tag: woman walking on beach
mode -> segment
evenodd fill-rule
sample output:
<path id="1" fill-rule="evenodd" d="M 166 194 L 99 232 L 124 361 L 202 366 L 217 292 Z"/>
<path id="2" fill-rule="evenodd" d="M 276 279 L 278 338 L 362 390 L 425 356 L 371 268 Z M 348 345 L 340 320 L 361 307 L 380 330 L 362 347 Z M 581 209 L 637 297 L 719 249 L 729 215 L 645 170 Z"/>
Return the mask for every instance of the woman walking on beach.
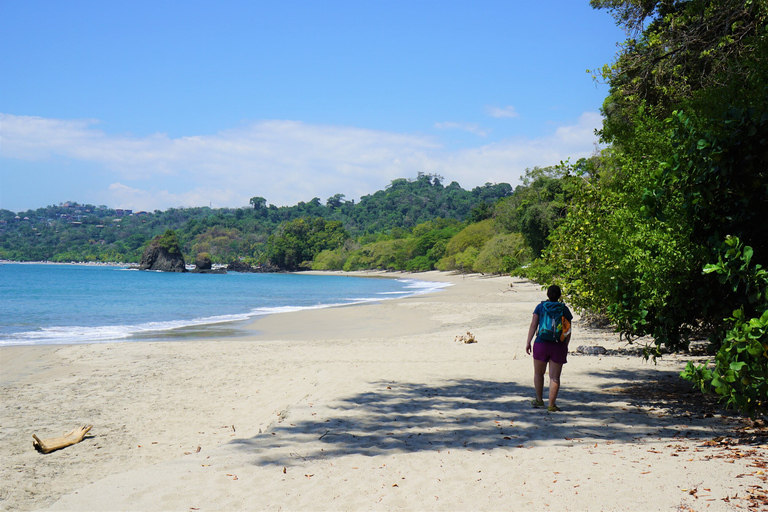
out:
<path id="1" fill-rule="evenodd" d="M 569 324 L 573 317 L 567 306 L 559 301 L 561 297 L 561 290 L 559 286 L 553 285 L 547 289 L 547 296 L 549 300 L 542 302 L 536 306 L 529 329 L 526 346 L 526 354 L 533 353 L 534 365 L 534 385 L 536 397 L 532 402 L 533 407 L 539 408 L 544 406 L 543 395 L 544 375 L 549 365 L 549 396 L 548 411 L 552 412 L 561 411 L 556 402 L 560 386 L 560 378 L 563 366 L 567 361 L 568 344 L 571 336 Z M 556 324 L 565 318 L 568 324 L 566 329 L 562 332 L 551 335 L 547 327 L 540 325 L 543 319 L 554 318 Z M 533 346 L 531 340 L 536 336 Z"/>

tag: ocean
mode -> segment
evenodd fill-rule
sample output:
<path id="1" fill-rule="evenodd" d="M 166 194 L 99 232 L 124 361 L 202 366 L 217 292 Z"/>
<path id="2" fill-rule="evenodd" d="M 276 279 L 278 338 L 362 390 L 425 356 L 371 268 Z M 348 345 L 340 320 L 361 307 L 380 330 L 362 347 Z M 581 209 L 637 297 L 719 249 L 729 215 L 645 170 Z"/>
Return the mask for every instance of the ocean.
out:
<path id="1" fill-rule="evenodd" d="M 275 314 L 306 309 L 322 308 L 398 298 L 439 290 L 447 284 L 407 279 L 384 279 L 329 275 L 239 273 L 207 274 L 150 272 L 111 266 L 1 263 L 0 268 L 0 346 L 21 345 L 150 341 L 177 341 L 207 337 L 234 337 L 247 334 L 242 327 L 246 321 L 260 315 Z"/>

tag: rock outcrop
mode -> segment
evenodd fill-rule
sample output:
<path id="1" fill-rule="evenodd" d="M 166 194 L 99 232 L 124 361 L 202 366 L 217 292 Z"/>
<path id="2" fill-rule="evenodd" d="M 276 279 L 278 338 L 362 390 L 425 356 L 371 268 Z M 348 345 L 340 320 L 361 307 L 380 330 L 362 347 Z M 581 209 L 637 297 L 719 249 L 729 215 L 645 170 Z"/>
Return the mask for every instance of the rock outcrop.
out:
<path id="1" fill-rule="evenodd" d="M 196 257 L 195 262 L 195 268 L 189 272 L 195 273 L 212 274 L 227 274 L 226 270 L 224 268 L 220 268 L 212 269 L 212 262 L 209 255 L 206 253 L 201 253 Z"/>
<path id="2" fill-rule="evenodd" d="M 186 272 L 185 261 L 174 232 L 168 229 L 165 234 L 154 238 L 144 252 L 140 261 L 139 270 L 156 270 L 170 272 Z"/>
<path id="3" fill-rule="evenodd" d="M 261 264 L 255 267 L 243 262 L 239 261 L 233 261 L 225 268 L 229 271 L 241 272 L 262 273 L 278 273 L 282 271 L 279 268 L 270 264 Z"/>
<path id="4" fill-rule="evenodd" d="M 212 261 L 210 257 L 207 253 L 201 253 L 197 255 L 195 261 L 195 265 L 197 270 L 212 270 Z"/>
<path id="5" fill-rule="evenodd" d="M 227 272 L 224 268 L 208 269 L 198 269 L 196 268 L 188 271 L 191 273 L 212 274 L 226 274 Z"/>
<path id="6" fill-rule="evenodd" d="M 255 272 L 252 266 L 246 263 L 239 261 L 233 261 L 226 266 L 227 271 L 246 272 Z"/>

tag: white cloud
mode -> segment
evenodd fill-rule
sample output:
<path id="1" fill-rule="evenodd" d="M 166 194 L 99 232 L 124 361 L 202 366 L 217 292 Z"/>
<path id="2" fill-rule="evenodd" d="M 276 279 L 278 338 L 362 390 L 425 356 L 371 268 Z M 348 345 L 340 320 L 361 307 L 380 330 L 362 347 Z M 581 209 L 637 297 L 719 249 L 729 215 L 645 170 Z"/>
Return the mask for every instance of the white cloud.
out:
<path id="1" fill-rule="evenodd" d="M 491 106 L 485 106 L 486 113 L 492 117 L 497 118 L 515 118 L 519 117 L 519 115 L 514 107 L 515 106 L 508 106 L 503 107 Z"/>
<path id="2" fill-rule="evenodd" d="M 165 134 L 140 137 L 108 134 L 98 129 L 92 120 L 62 120 L 0 114 L 2 159 L 43 161 L 55 158 L 96 165 L 106 175 L 104 189 L 99 193 L 98 202 L 111 206 L 147 210 L 184 206 L 247 206 L 250 197 L 262 196 L 275 205 L 290 205 L 318 197 L 323 201 L 338 192 L 351 200 L 385 187 L 392 179 L 414 177 L 419 171 L 437 173 L 468 188 L 487 182 L 507 182 L 514 185 L 527 167 L 551 165 L 569 157 L 574 159 L 591 154 L 595 140 L 594 129 L 600 126 L 600 114 L 585 112 L 574 126 L 558 126 L 549 136 L 537 139 L 519 138 L 500 140 L 470 149 L 450 150 L 430 137 L 340 126 L 312 125 L 294 121 L 261 121 L 211 135 L 172 138 Z M 73 182 L 81 178 L 70 166 L 55 171 L 72 174 L 60 178 Z M 457 124 L 456 128 L 467 129 L 465 125 Z"/>
<path id="3" fill-rule="evenodd" d="M 573 163 L 578 159 L 593 154 L 597 138 L 593 131 L 601 126 L 602 119 L 599 113 L 588 112 L 583 114 L 575 125 L 558 127 L 553 134 L 539 139 L 514 138 L 452 153 L 446 157 L 441 174 L 460 177 L 459 183 L 476 183 L 479 176 L 483 181 L 496 182 L 508 182 L 514 186 L 526 168 L 541 167 L 553 165 L 570 158 Z"/>
<path id="4" fill-rule="evenodd" d="M 28 116 L 17 116 L 6 114 L 0 114 L 0 120 L 2 147 L 2 156 L 27 160 L 37 160 L 49 158 L 53 154 L 58 152 L 58 148 L 64 148 L 69 147 L 76 148 L 84 146 L 84 142 L 93 138 L 94 130 L 88 127 L 98 122 L 94 120 L 62 120 Z"/>
<path id="5" fill-rule="evenodd" d="M 99 202 L 137 210 L 152 211 L 156 209 L 164 209 L 168 207 L 182 207 L 191 205 L 200 206 L 210 206 L 235 205 L 240 206 L 240 193 L 234 191 L 207 187 L 200 187 L 179 193 L 173 193 L 166 189 L 156 189 L 144 190 L 126 185 L 119 182 L 109 184 L 108 191 L 102 195 L 104 200 Z M 165 205 L 158 208 L 158 204 Z"/>
<path id="6" fill-rule="evenodd" d="M 481 127 L 475 123 L 447 122 L 437 122 L 434 126 L 439 129 L 456 129 L 466 131 L 484 137 L 488 135 L 489 131 Z"/>

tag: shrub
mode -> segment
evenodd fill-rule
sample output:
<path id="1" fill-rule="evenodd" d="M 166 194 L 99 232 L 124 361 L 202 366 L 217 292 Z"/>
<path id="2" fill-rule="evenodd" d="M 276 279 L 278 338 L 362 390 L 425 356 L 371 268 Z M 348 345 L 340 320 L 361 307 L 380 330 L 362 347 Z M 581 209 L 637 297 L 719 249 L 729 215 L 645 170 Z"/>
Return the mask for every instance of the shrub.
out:
<path id="1" fill-rule="evenodd" d="M 432 263 L 427 255 L 422 256 L 418 256 L 408 261 L 406 264 L 405 270 L 410 271 L 427 271 L 432 270 Z"/>
<path id="2" fill-rule="evenodd" d="M 448 242 L 445 253 L 448 257 L 463 252 L 470 247 L 474 247 L 479 250 L 482 246 L 496 234 L 495 223 L 492 219 L 487 219 L 480 222 L 467 226 L 458 233 Z"/>
<path id="3" fill-rule="evenodd" d="M 342 252 L 342 249 L 330 250 L 327 249 L 322 251 L 316 256 L 312 265 L 312 270 L 341 270 L 344 268 L 345 260 L 345 256 Z"/>
<path id="4" fill-rule="evenodd" d="M 491 274 L 509 273 L 513 270 L 530 261 L 530 249 L 528 248 L 522 235 L 517 233 L 502 235 L 496 235 L 492 239 L 485 243 L 474 261 L 473 268 L 476 272 Z"/>
<path id="5" fill-rule="evenodd" d="M 729 329 L 722 340 L 710 338 L 719 348 L 712 366 L 704 364 L 697 366 L 689 362 L 682 376 L 698 385 L 703 392 L 714 391 L 729 405 L 753 417 L 768 412 L 768 270 L 753 261 L 754 250 L 749 246 L 744 246 L 737 237 L 728 237 L 722 247 L 717 263 L 704 266 L 704 273 L 717 275 L 720 282 L 745 298 L 744 303 L 725 320 Z"/>
<path id="6" fill-rule="evenodd" d="M 469 272 L 473 270 L 475 261 L 480 251 L 474 246 L 470 246 L 464 251 L 460 253 L 455 256 L 455 268 L 464 272 Z"/>

